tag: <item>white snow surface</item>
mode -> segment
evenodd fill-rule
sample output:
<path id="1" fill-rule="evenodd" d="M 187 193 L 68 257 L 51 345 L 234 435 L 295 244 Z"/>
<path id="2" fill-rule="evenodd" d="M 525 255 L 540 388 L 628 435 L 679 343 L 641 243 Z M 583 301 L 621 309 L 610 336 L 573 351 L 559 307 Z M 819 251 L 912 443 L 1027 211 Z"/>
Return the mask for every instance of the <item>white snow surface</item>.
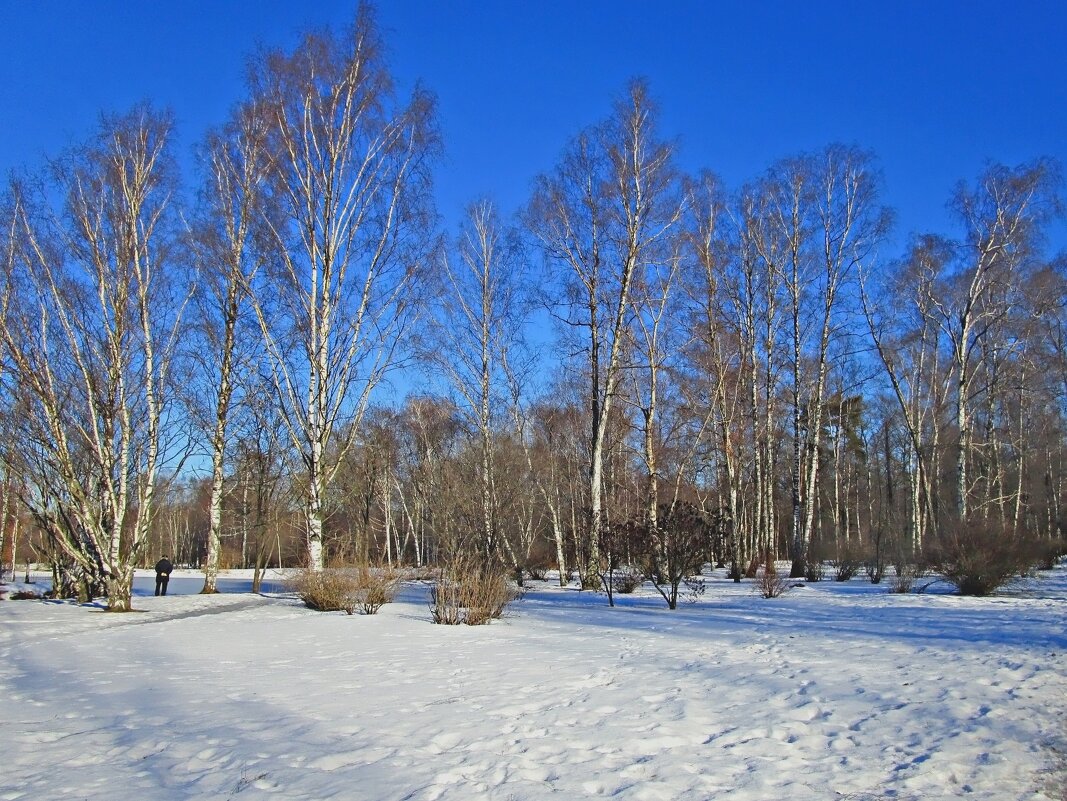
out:
<path id="1" fill-rule="evenodd" d="M 967 599 L 947 594 L 896 595 L 862 581 L 814 583 L 769 601 L 715 573 L 701 598 L 672 612 L 647 588 L 609 608 L 603 595 L 536 583 L 505 619 L 480 628 L 431 625 L 425 585 L 411 584 L 375 617 L 307 610 L 279 584 L 256 596 L 245 573 L 226 575 L 216 596 L 197 595 L 203 579 L 195 572 L 176 572 L 169 597 L 152 597 L 152 574 L 137 576 L 134 613 L 117 615 L 67 602 L 0 600 L 0 799 L 200 799 L 535 800 L 607 797 L 644 801 L 826 799 L 1060 799 L 1064 787 L 1067 567 L 1062 565 L 997 598 Z"/>

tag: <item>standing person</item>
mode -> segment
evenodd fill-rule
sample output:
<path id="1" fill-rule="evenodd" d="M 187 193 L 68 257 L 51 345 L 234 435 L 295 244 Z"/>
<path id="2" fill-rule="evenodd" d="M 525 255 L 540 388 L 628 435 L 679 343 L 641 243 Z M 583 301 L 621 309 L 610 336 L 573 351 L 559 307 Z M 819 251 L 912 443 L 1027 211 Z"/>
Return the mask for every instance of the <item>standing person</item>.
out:
<path id="1" fill-rule="evenodd" d="M 167 587 L 170 575 L 173 570 L 173 565 L 165 554 L 155 565 L 156 577 L 155 596 L 165 596 L 167 593 Z"/>

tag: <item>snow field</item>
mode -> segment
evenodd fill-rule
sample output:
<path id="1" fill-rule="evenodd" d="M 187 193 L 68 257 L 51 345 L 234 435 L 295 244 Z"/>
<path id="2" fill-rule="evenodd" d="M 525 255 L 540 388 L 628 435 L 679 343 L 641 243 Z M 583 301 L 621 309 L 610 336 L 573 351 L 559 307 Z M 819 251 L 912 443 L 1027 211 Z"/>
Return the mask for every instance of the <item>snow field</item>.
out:
<path id="1" fill-rule="evenodd" d="M 687 799 L 1015 799 L 1056 798 L 1046 772 L 1064 733 L 1067 570 L 1061 569 L 1013 596 L 979 600 L 940 595 L 895 596 L 861 582 L 813 584 L 771 601 L 716 577 L 700 601 L 671 612 L 651 593 L 621 597 L 615 610 L 601 596 L 537 584 L 506 619 L 483 628 L 430 625 L 425 586 L 407 586 L 400 600 L 372 618 L 311 612 L 284 594 L 151 597 L 151 577 L 138 579 L 137 613 L 116 616 L 66 603 L 0 602 L 0 697 L 4 697 L 0 799 L 361 799 L 374 800 L 611 798 L 647 801 Z M 202 582 L 194 575 L 172 579 L 172 592 L 195 592 Z"/>

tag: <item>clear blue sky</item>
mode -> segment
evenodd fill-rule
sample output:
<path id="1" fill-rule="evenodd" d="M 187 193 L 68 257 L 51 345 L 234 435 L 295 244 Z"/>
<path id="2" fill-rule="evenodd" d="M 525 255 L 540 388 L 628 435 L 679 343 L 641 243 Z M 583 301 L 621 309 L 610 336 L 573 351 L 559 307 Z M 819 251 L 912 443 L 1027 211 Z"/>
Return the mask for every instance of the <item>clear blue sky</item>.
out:
<path id="1" fill-rule="evenodd" d="M 685 168 L 712 168 L 734 187 L 782 156 L 836 141 L 859 144 L 878 153 L 886 178 L 885 200 L 898 210 L 898 238 L 918 229 L 954 233 L 943 206 L 956 180 L 973 178 L 988 159 L 1013 164 L 1046 154 L 1067 162 L 1067 2 L 973 2 L 639 2 L 635 0 L 492 2 L 394 0 L 377 4 L 395 73 L 404 88 L 419 80 L 438 95 L 447 155 L 437 174 L 439 207 L 446 223 L 454 224 L 463 205 L 481 194 L 493 197 L 507 214 L 525 202 L 533 176 L 552 167 L 569 136 L 606 115 L 611 100 L 632 76 L 646 76 L 661 107 L 663 133 L 680 137 Z M 309 26 L 348 24 L 356 3 L 325 0 L 115 2 L 111 0 L 0 0 L 0 170 L 31 166 L 91 130 L 100 110 L 121 110 L 144 97 L 175 110 L 184 154 L 241 97 L 244 61 L 258 43 L 288 46 Z M 1067 248 L 1067 225 L 1054 232 L 1056 248 Z"/>

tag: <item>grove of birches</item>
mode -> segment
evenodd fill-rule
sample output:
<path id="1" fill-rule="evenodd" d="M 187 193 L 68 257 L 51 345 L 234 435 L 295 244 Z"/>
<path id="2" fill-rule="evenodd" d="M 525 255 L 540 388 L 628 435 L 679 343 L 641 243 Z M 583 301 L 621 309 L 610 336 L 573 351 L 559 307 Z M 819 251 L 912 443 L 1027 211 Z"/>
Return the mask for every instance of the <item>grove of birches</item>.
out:
<path id="1" fill-rule="evenodd" d="M 1063 554 L 1067 397 L 1067 257 L 1048 254 L 1047 233 L 1063 209 L 1059 168 L 1045 158 L 1017 166 L 981 165 L 948 196 L 954 230 L 915 234 L 891 248 L 893 212 L 881 203 L 878 159 L 861 147 L 836 144 L 776 161 L 741 187 L 724 186 L 712 172 L 683 173 L 675 140 L 659 129 L 653 88 L 638 80 L 621 88 L 606 118 L 574 135 L 513 216 L 477 198 L 456 230 L 445 230 L 433 205 L 433 170 L 444 152 L 431 93 L 395 89 L 374 15 L 364 7 L 348 31 L 307 35 L 291 52 L 263 50 L 250 59 L 245 91 L 226 122 L 199 141 L 193 173 L 182 175 L 173 117 L 148 103 L 101 117 L 92 133 L 35 172 L 13 175 L 0 198 L 3 266 L 0 307 L 4 559 L 51 565 L 55 594 L 131 608 L 133 573 L 168 553 L 177 564 L 202 568 L 208 593 L 226 568 L 301 568 L 309 574 L 403 567 L 431 580 L 449 565 L 516 580 L 558 569 L 561 582 L 608 594 L 650 580 L 673 609 L 680 585 L 712 564 L 721 580 L 944 577 L 966 593 L 983 595 Z"/>

